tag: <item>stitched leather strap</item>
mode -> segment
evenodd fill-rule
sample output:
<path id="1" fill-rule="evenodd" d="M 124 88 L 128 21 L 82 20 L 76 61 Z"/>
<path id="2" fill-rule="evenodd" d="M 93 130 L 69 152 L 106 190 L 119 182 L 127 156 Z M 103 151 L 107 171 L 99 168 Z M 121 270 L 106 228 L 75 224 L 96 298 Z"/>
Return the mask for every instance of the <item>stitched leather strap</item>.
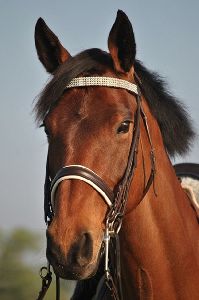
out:
<path id="1" fill-rule="evenodd" d="M 58 171 L 51 184 L 51 200 L 52 204 L 54 202 L 55 194 L 57 188 L 60 182 L 64 181 L 65 180 L 81 180 L 87 183 L 95 189 L 103 198 L 109 207 L 111 207 L 114 199 L 114 195 L 112 191 L 100 177 L 90 169 L 80 165 L 70 165 L 62 168 Z"/>

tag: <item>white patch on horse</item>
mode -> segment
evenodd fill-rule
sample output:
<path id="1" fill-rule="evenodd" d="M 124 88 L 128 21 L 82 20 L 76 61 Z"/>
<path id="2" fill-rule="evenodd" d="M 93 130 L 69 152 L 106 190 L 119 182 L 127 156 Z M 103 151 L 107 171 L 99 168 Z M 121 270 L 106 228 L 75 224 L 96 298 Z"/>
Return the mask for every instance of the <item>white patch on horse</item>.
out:
<path id="1" fill-rule="evenodd" d="M 183 177 L 182 180 L 181 184 L 184 190 L 185 190 L 188 195 L 191 202 L 196 211 L 199 220 L 199 180 L 188 177 Z"/>

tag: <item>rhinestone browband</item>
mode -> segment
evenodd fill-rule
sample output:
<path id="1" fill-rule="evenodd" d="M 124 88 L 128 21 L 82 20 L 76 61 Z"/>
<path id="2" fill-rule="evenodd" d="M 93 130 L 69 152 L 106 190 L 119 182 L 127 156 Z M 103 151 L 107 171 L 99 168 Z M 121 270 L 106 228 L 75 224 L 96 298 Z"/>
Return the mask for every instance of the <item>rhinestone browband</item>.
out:
<path id="1" fill-rule="evenodd" d="M 67 89 L 75 87 L 94 86 L 114 87 L 119 88 L 125 89 L 138 95 L 139 93 L 138 86 L 125 80 L 111 77 L 100 77 L 96 76 L 94 77 L 79 77 L 72 79 L 72 81 L 66 86 L 66 90 Z"/>

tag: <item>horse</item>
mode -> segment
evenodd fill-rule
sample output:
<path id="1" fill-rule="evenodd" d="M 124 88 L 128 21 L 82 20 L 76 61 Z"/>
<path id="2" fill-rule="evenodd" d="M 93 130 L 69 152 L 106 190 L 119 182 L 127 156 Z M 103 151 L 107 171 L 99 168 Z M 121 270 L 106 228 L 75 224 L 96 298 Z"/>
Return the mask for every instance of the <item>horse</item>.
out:
<path id="1" fill-rule="evenodd" d="M 58 38 L 40 17 L 35 28 L 35 43 L 39 59 L 47 71 L 52 77 L 39 96 L 35 105 L 36 123 L 44 128 L 49 143 L 46 168 L 45 193 L 45 218 L 47 225 L 47 258 L 57 277 L 78 281 L 72 299 L 111 299 L 196 300 L 199 296 L 199 230 L 197 216 L 175 173 L 170 158 L 176 155 L 182 155 L 188 151 L 195 135 L 190 118 L 181 102 L 168 90 L 167 85 L 160 75 L 147 69 L 136 57 L 136 44 L 132 25 L 125 13 L 119 10 L 108 37 L 108 52 L 95 48 L 88 49 L 73 56 L 64 48 Z M 101 297 L 96 294 L 103 286 L 107 287 Z M 101 278 L 105 278 L 101 285 Z"/>

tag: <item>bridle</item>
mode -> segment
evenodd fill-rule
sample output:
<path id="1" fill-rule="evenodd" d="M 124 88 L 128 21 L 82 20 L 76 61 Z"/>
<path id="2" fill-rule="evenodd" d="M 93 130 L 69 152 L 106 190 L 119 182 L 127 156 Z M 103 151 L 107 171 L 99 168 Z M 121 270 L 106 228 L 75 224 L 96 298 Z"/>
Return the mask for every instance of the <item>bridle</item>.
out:
<path id="1" fill-rule="evenodd" d="M 140 132 L 140 119 L 142 118 L 143 122 L 151 149 L 150 153 L 151 163 L 151 172 L 138 205 L 142 200 L 146 194 L 154 180 L 155 170 L 155 156 L 146 116 L 141 105 L 141 94 L 138 86 L 125 80 L 109 77 L 78 77 L 73 79 L 65 88 L 68 89 L 77 87 L 100 86 L 125 89 L 136 96 L 137 107 L 134 118 L 134 127 L 132 140 L 129 153 L 128 160 L 125 172 L 122 178 L 113 192 L 101 177 L 100 177 L 90 169 L 80 165 L 73 165 L 65 166 L 60 168 L 52 181 L 49 174 L 49 164 L 47 156 L 46 172 L 46 176 L 44 188 L 44 201 L 45 221 L 47 225 L 52 221 L 53 215 L 53 204 L 56 191 L 60 183 L 65 180 L 80 180 L 85 182 L 98 192 L 107 204 L 109 209 L 106 216 L 104 237 L 103 246 L 103 251 L 105 259 L 104 272 L 103 279 L 108 287 L 114 300 L 122 300 L 123 296 L 121 280 L 120 263 L 120 247 L 118 234 L 120 230 L 128 197 L 129 190 L 137 164 L 137 157 Z M 51 275 L 50 265 L 44 276 L 42 273 L 42 289 L 37 300 L 43 299 L 51 280 L 49 279 Z M 59 300 L 59 281 L 57 277 L 57 284 L 56 299 Z M 94 299 L 98 300 L 100 296 L 96 295 Z M 140 82 L 137 75 L 136 77 L 140 87 Z"/>

